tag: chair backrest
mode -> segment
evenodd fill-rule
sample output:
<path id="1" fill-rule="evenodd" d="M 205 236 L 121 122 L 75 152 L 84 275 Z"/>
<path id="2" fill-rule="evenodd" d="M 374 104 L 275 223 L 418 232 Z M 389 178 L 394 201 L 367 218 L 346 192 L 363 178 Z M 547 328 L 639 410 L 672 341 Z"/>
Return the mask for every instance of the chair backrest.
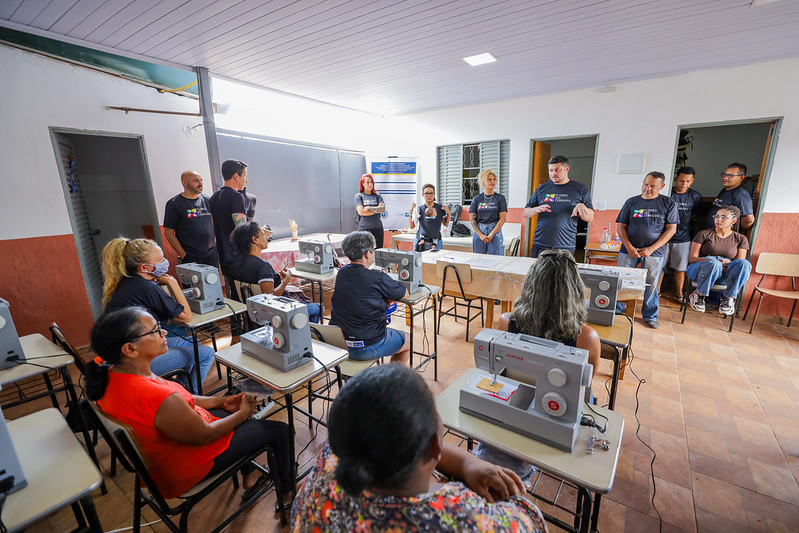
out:
<path id="1" fill-rule="evenodd" d="M 339 326 L 326 324 L 310 324 L 311 332 L 314 337 L 327 344 L 341 348 L 346 350 L 347 348 L 343 332 Z"/>
<path id="2" fill-rule="evenodd" d="M 246 299 L 252 296 L 263 293 L 262 292 L 259 284 L 255 283 L 248 283 L 237 280 L 234 280 L 234 285 L 238 294 L 239 294 L 241 298 L 241 302 L 244 303 Z"/>
<path id="3" fill-rule="evenodd" d="M 793 254 L 784 254 L 768 252 L 764 252 L 759 255 L 755 271 L 759 274 L 782 276 L 795 277 L 799 276 L 799 255 Z"/>
<path id="4" fill-rule="evenodd" d="M 75 364 L 82 374 L 84 373 L 85 365 L 83 361 L 77 352 L 67 340 L 63 332 L 57 323 L 53 322 L 49 329 L 51 333 L 52 341 L 73 357 Z"/>
<path id="5" fill-rule="evenodd" d="M 448 296 L 453 296 L 460 297 L 464 299 L 468 298 L 463 285 L 472 282 L 471 268 L 469 264 L 448 262 L 444 261 L 437 261 L 436 266 L 438 276 L 442 281 L 442 293 Z"/>
<path id="6" fill-rule="evenodd" d="M 514 237 L 511 241 L 509 246 L 507 255 L 515 257 L 519 255 L 520 241 L 520 237 Z"/>

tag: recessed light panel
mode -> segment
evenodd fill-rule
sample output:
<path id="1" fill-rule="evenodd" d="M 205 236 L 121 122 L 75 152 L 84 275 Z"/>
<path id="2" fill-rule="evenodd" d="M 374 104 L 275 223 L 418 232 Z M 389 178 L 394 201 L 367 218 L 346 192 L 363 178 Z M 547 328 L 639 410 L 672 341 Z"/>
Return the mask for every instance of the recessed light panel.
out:
<path id="1" fill-rule="evenodd" d="M 463 58 L 463 60 L 472 66 L 476 66 L 495 62 L 498 60 L 490 53 L 482 53 L 479 54 Z"/>

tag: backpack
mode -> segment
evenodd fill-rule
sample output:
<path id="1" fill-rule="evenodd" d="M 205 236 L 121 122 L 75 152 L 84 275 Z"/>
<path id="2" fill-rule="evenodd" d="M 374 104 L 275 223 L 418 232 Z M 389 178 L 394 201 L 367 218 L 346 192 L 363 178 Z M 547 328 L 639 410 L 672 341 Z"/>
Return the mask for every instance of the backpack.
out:
<path id="1" fill-rule="evenodd" d="M 461 222 L 459 222 L 462 210 L 462 206 L 459 204 L 447 204 L 452 214 L 452 224 L 450 232 L 451 236 L 456 237 L 468 237 L 472 235 L 472 231 L 468 226 Z"/>

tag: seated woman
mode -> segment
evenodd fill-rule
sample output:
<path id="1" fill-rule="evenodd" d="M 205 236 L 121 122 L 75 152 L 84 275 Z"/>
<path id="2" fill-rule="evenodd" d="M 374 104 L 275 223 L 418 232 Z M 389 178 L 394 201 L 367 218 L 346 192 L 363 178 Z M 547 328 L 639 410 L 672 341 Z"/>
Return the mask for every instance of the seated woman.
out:
<path id="1" fill-rule="evenodd" d="M 102 254 L 102 270 L 104 275 L 103 300 L 106 312 L 124 307 L 135 306 L 143 307 L 158 320 L 161 327 L 165 329 L 169 319 L 183 323 L 191 322 L 192 314 L 187 301 L 177 280 L 168 274 L 169 262 L 156 242 L 148 239 L 128 239 L 120 237 L 110 241 L 105 247 Z M 155 373 L 161 375 L 177 369 L 182 369 L 188 373 L 192 390 L 197 392 L 194 349 L 193 343 L 170 331 L 167 337 L 168 351 L 153 361 L 152 368 Z M 204 380 L 214 361 L 214 349 L 200 344 L 198 349 L 201 379 Z M 174 297 L 168 296 L 161 286 L 166 286 Z"/>
<path id="2" fill-rule="evenodd" d="M 148 471 L 165 498 L 176 497 L 204 479 L 214 475 L 267 444 L 272 446 L 277 457 L 282 492 L 289 497 L 294 488 L 288 426 L 283 422 L 249 419 L 256 410 L 256 400 L 241 393 L 235 396 L 219 397 L 194 396 L 176 383 L 162 379 L 152 372 L 151 363 L 168 349 L 165 333 L 158 322 L 146 309 L 139 307 L 126 307 L 107 313 L 96 322 L 91 333 L 91 345 L 98 358 L 86 366 L 86 393 L 89 399 L 96 401 L 105 413 L 131 426 L 149 462 Z M 253 496 L 267 479 L 250 463 L 242 469 L 245 499 Z"/>
<path id="3" fill-rule="evenodd" d="M 449 223 L 451 214 L 448 206 L 440 204 L 435 202 L 435 187 L 431 184 L 425 184 L 422 188 L 422 193 L 425 201 L 424 205 L 417 207 L 415 203 L 412 204 L 411 212 L 417 211 L 419 228 L 414 243 L 413 249 L 423 251 L 429 249 L 435 242 L 436 250 L 443 250 L 443 243 L 441 231 L 442 225 L 446 227 Z M 415 225 L 414 220 L 415 216 L 411 216 L 410 221 L 410 228 L 414 229 Z M 419 241 L 424 241 L 423 248 L 419 248 Z"/>
<path id="4" fill-rule="evenodd" d="M 228 275 L 234 280 L 259 285 L 261 293 L 288 297 L 305 303 L 307 307 L 310 321 L 316 323 L 320 322 L 324 310 L 321 305 L 310 301 L 299 288 L 294 288 L 296 292 L 288 290 L 292 277 L 288 269 L 284 267 L 282 271 L 276 272 L 270 263 L 261 258 L 261 252 L 267 248 L 271 232 L 253 221 L 237 226 L 230 235 L 235 255 L 234 259 L 228 266 Z"/>
<path id="5" fill-rule="evenodd" d="M 529 501 L 521 496 L 524 490 L 521 480 L 511 471 L 475 458 L 466 451 L 443 441 L 443 430 L 430 389 L 418 374 L 404 365 L 389 364 L 368 368 L 349 380 L 334 401 L 329 416 L 329 440 L 293 505 L 290 529 L 295 532 L 328 531 L 507 531 L 546 532 L 546 526 L 539 510 Z M 448 476 L 463 481 L 443 483 L 432 476 L 436 469 Z"/>
<path id="6" fill-rule="evenodd" d="M 375 239 L 371 233 L 364 231 L 355 231 L 346 236 L 342 242 L 342 248 L 351 263 L 341 267 L 338 272 L 331 303 L 332 307 L 330 324 L 341 326 L 348 348 L 350 360 L 371 360 L 391 355 L 391 362 L 407 363 L 410 355 L 405 349 L 405 336 L 403 332 L 387 327 L 386 310 L 389 300 L 397 301 L 408 296 L 405 286 L 382 271 L 371 269 L 375 258 Z"/>
<path id="7" fill-rule="evenodd" d="M 601 346 L 599 337 L 595 330 L 585 324 L 587 315 L 584 293 L 585 288 L 578 271 L 576 262 L 570 253 L 564 250 L 543 250 L 526 275 L 519 298 L 514 302 L 514 309 L 512 313 L 503 314 L 499 324 L 505 323 L 509 332 L 529 335 L 559 342 L 588 351 L 588 361 L 593 367 L 594 374 L 600 361 Z"/>
<path id="8" fill-rule="evenodd" d="M 740 217 L 740 209 L 735 206 L 724 206 L 714 216 L 714 227 L 699 232 L 692 240 L 689 258 L 689 263 L 686 274 L 689 279 L 697 283 L 697 289 L 689 295 L 689 303 L 694 310 L 702 313 L 706 310 L 705 299 L 710 293 L 711 287 L 717 283 L 724 284 L 728 287 L 723 291 L 719 307 L 720 314 L 734 315 L 736 307 L 735 301 L 740 291 L 746 286 L 752 267 L 746 257 L 749 246 L 746 236 L 731 230 Z"/>

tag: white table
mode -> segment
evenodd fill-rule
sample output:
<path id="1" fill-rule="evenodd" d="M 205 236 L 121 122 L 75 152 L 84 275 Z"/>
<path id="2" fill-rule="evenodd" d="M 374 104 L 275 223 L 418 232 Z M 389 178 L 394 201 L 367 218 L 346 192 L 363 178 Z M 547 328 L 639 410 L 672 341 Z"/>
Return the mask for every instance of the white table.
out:
<path id="1" fill-rule="evenodd" d="M 444 250 L 452 251 L 473 252 L 473 236 L 463 237 L 444 236 L 442 239 Z M 408 243 L 412 246 L 416 236 L 415 230 L 413 233 L 396 233 L 392 235 L 392 247 L 399 248 L 399 243 Z M 511 244 L 512 238 L 505 237 L 503 244 L 503 253 L 507 254 Z"/>
<path id="2" fill-rule="evenodd" d="M 319 294 L 319 299 L 318 303 L 323 306 L 324 302 L 324 284 L 335 280 L 338 270 L 335 268 L 330 272 L 322 274 L 310 272 L 298 269 L 295 266 L 289 269 L 292 276 L 293 277 L 305 280 L 310 282 L 312 294 L 311 299 L 315 301 L 316 290 L 315 287 L 318 286 Z M 323 315 L 320 320 L 324 319 Z"/>
<path id="3" fill-rule="evenodd" d="M 8 422 L 8 429 L 27 481 L 26 487 L 8 496 L 3 509 L 2 519 L 10 532 L 21 531 L 66 506 L 79 501 L 83 514 L 73 505 L 79 528 L 85 528 L 84 513 L 90 530 L 99 533 L 103 531 L 90 494 L 102 483 L 102 476 L 73 434 L 60 412 L 55 409 L 49 408 Z"/>
<path id="4" fill-rule="evenodd" d="M 436 398 L 436 406 L 444 426 L 461 435 L 480 441 L 520 460 L 533 464 L 541 469 L 566 480 L 578 487 L 578 502 L 579 531 L 588 531 L 590 521 L 595 522 L 598 516 L 600 495 L 611 490 L 615 476 L 624 424 L 624 419 L 620 414 L 593 405 L 595 411 L 608 419 L 606 432 L 599 436 L 610 441 L 610 449 L 606 451 L 597 450 L 592 454 L 586 454 L 587 437 L 597 431 L 581 425 L 574 449 L 571 453 L 563 451 L 489 422 L 459 411 L 460 388 L 479 370 L 473 368 L 467 370 Z M 590 493 L 594 493 L 596 502 L 592 502 Z"/>
<path id="5" fill-rule="evenodd" d="M 441 288 L 433 285 L 426 285 L 399 302 L 406 305 L 408 315 L 407 316 L 409 323 L 409 363 L 411 368 L 415 370 L 421 370 L 432 358 L 434 363 L 434 380 L 437 380 L 438 360 L 438 333 L 437 320 L 438 316 L 437 312 L 438 298 Z M 433 314 L 433 349 L 431 353 L 426 353 L 423 351 L 424 343 L 419 351 L 414 348 L 414 325 L 416 315 L 424 315 L 428 310 L 432 310 Z M 414 355 L 420 355 L 420 361 L 418 365 L 414 366 L 413 359 Z M 421 308 L 417 310 L 414 306 L 422 302 Z M 426 333 L 424 326 L 423 321 L 423 333 Z M 429 298 L 430 304 L 427 304 Z"/>

